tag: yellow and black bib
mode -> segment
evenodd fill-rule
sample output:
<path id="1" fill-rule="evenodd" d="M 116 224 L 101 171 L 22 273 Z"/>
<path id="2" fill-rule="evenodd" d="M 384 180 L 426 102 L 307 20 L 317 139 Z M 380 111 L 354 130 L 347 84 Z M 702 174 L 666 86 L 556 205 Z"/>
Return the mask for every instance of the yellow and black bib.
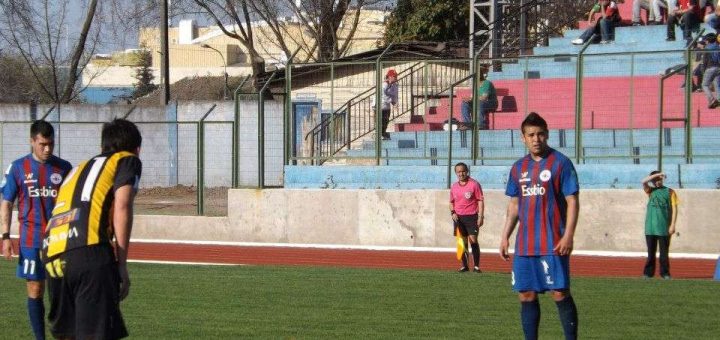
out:
<path id="1" fill-rule="evenodd" d="M 42 248 L 42 259 L 47 263 L 67 251 L 77 248 L 106 243 L 110 244 L 114 234 L 112 219 L 112 206 L 114 199 L 114 190 L 118 185 L 131 184 L 137 189 L 142 164 L 135 154 L 123 151 L 115 153 L 100 155 L 82 163 L 71 171 L 60 188 L 52 217 L 48 223 L 44 237 Z"/>

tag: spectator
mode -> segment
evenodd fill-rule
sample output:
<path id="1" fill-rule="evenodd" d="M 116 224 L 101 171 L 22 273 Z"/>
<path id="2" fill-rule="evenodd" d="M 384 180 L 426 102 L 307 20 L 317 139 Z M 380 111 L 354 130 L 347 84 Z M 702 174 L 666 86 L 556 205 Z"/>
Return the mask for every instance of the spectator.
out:
<path id="1" fill-rule="evenodd" d="M 390 69 L 387 73 L 382 86 L 382 93 L 381 112 L 382 116 L 381 135 L 383 140 L 389 140 L 391 136 L 387 132 L 387 128 L 389 123 L 392 106 L 397 105 L 398 100 L 398 96 L 397 73 L 394 69 Z"/>
<path id="2" fill-rule="evenodd" d="M 605 0 L 598 0 L 598 2 L 590 12 L 589 19 L 591 26 L 582 33 L 580 37 L 572 41 L 572 44 L 581 45 L 588 41 L 592 36 L 600 34 L 601 38 L 600 44 L 606 44 L 614 41 L 614 34 L 615 26 L 619 23 L 621 19 L 617 5 L 615 1 Z M 597 23 L 594 22 L 594 14 L 596 11 L 596 7 L 601 16 Z"/>
<path id="3" fill-rule="evenodd" d="M 715 30 L 717 34 L 719 31 L 720 33 L 720 1 L 719 1 L 717 6 L 715 6 L 714 11 L 711 13 L 705 16 L 704 21 L 709 29 Z"/>
<path id="4" fill-rule="evenodd" d="M 692 87 L 691 92 L 702 92 L 702 88 L 701 85 L 704 78 L 704 73 L 706 68 L 706 64 L 704 61 L 706 53 L 701 52 L 703 51 L 699 51 L 695 53 L 695 58 L 696 65 L 693 69 L 692 74 Z M 696 43 L 695 48 L 699 50 L 705 49 L 706 45 L 710 42 L 714 42 L 716 39 L 716 35 L 713 33 L 709 33 L 704 36 L 699 37 Z M 686 87 L 684 81 L 680 88 Z M 684 64 L 680 64 L 680 65 L 684 66 Z"/>
<path id="5" fill-rule="evenodd" d="M 497 110 L 498 104 L 496 90 L 492 82 L 486 79 L 486 69 L 481 69 L 477 74 L 478 80 L 476 94 L 477 98 L 478 116 L 478 129 L 488 129 L 488 113 Z M 458 128 L 461 130 L 465 130 L 472 126 L 472 119 L 471 115 L 472 111 L 472 97 L 467 97 L 462 99 L 461 112 L 463 120 L 463 124 Z"/>
<path id="6" fill-rule="evenodd" d="M 675 26 L 680 26 L 683 31 L 683 39 L 689 44 L 692 39 L 692 30 L 696 29 L 699 25 L 700 21 L 703 17 L 702 12 L 705 10 L 698 5 L 698 0 L 678 0 L 676 7 L 668 10 L 667 31 L 667 36 L 666 41 L 675 41 Z"/>
<path id="7" fill-rule="evenodd" d="M 647 25 L 657 24 L 661 24 L 661 16 L 656 16 L 652 4 L 652 0 L 636 0 L 633 2 L 632 23 L 633 26 L 640 26 L 641 24 L 640 16 L 641 8 L 646 10 L 648 15 Z"/>
<path id="8" fill-rule="evenodd" d="M 649 199 L 647 206 L 645 222 L 645 229 L 646 241 L 648 252 L 647 262 L 644 268 L 644 276 L 647 278 L 653 278 L 655 271 L 656 251 L 659 243 L 660 253 L 660 274 L 663 279 L 671 279 L 669 263 L 669 252 L 670 238 L 676 232 L 675 227 L 677 216 L 677 209 L 678 201 L 676 193 L 672 189 L 665 187 L 663 182 L 666 177 L 662 172 L 655 170 L 642 180 L 643 189 L 647 194 Z"/>
<path id="9" fill-rule="evenodd" d="M 704 65 L 704 69 L 702 81 L 702 89 L 705 94 L 708 101 L 708 108 L 715 108 L 720 106 L 720 101 L 718 101 L 718 93 L 720 90 L 720 45 L 718 45 L 716 34 L 709 33 L 703 39 L 709 41 L 705 47 L 705 53 L 703 53 L 702 64 Z M 713 93 L 713 89 L 710 88 L 710 84 L 713 84 L 715 93 Z"/>
<path id="10" fill-rule="evenodd" d="M 652 0 L 652 4 L 653 12 L 656 18 L 656 22 L 662 22 L 663 13 L 668 14 L 670 10 L 675 8 L 678 0 Z"/>

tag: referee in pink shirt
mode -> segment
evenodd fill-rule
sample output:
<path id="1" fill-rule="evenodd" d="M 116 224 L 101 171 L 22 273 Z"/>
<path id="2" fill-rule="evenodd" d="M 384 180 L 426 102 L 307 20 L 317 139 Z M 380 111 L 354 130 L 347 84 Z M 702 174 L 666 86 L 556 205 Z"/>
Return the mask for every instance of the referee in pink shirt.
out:
<path id="1" fill-rule="evenodd" d="M 469 176 L 469 171 L 468 166 L 461 162 L 456 164 L 454 168 L 458 181 L 452 184 L 450 191 L 450 197 L 451 215 L 454 222 L 454 226 L 461 234 L 466 249 L 469 240 L 472 251 L 474 264 L 473 272 L 481 273 L 479 260 L 480 256 L 480 251 L 477 238 L 484 221 L 484 201 L 482 189 L 480 183 Z M 467 251 L 462 258 L 462 265 L 458 271 L 465 272 L 469 271 Z"/>

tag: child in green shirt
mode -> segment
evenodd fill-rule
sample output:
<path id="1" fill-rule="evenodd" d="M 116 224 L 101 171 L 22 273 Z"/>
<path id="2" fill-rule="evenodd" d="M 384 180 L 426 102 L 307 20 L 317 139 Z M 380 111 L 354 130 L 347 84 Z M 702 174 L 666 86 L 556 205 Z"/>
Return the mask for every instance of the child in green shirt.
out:
<path id="1" fill-rule="evenodd" d="M 645 222 L 645 231 L 648 254 L 647 261 L 644 268 L 644 277 L 649 278 L 654 277 L 655 269 L 656 251 L 659 243 L 660 253 L 659 259 L 660 263 L 660 275 L 665 279 L 670 279 L 669 264 L 668 258 L 670 239 L 675 232 L 675 226 L 677 215 L 677 208 L 678 200 L 675 191 L 663 185 L 665 174 L 655 170 L 648 176 L 642 180 L 643 188 L 649 198 L 647 206 Z"/>

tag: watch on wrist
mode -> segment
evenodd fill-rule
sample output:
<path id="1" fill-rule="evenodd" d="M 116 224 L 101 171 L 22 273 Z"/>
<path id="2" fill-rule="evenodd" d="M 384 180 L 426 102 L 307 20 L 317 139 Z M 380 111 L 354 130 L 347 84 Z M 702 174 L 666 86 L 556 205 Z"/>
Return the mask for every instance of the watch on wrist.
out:
<path id="1" fill-rule="evenodd" d="M 456 214 L 455 210 L 451 210 L 450 213 L 451 215 Z"/>
<path id="2" fill-rule="evenodd" d="M 10 233 L 8 232 L 4 233 L 2 233 L 2 240 L 5 240 L 10 239 Z"/>

